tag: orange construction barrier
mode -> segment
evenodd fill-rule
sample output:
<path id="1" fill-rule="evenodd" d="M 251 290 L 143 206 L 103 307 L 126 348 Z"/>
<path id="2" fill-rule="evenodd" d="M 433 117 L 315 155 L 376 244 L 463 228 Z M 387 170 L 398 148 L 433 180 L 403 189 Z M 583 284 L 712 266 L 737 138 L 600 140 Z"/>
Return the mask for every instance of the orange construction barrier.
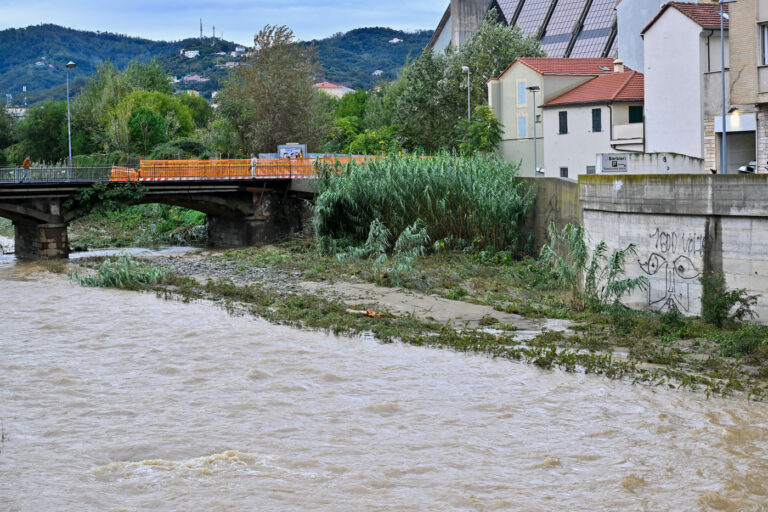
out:
<path id="1" fill-rule="evenodd" d="M 362 164 L 376 157 L 342 157 L 330 156 L 321 158 L 283 159 L 259 159 L 255 169 L 251 170 L 251 159 L 195 160 L 142 160 L 139 169 L 116 166 L 112 167 L 110 181 L 165 181 L 188 180 L 222 180 L 311 178 L 318 174 L 318 164 L 322 163 L 347 165 L 351 160 Z"/>

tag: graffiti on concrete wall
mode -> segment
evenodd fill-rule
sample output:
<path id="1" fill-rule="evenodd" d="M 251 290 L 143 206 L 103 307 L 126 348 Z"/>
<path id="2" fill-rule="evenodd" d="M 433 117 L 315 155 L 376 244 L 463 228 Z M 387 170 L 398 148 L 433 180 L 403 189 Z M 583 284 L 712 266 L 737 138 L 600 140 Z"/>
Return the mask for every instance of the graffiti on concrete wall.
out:
<path id="1" fill-rule="evenodd" d="M 649 306 L 665 311 L 674 307 L 683 312 L 689 312 L 691 308 L 691 299 L 690 288 L 692 284 L 696 284 L 698 279 L 702 274 L 700 262 L 704 254 L 706 243 L 706 238 L 705 234 L 673 231 L 664 231 L 658 227 L 649 236 L 650 240 L 649 255 L 639 260 L 640 269 L 648 276 L 650 283 L 648 291 L 648 302 Z"/>

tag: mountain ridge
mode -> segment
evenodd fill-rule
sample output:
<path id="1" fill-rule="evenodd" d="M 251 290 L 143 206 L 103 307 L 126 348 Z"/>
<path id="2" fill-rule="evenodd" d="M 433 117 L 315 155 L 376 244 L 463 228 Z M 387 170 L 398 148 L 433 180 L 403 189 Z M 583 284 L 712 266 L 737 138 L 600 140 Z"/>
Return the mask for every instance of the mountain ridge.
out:
<path id="1" fill-rule="evenodd" d="M 11 105 L 23 104 L 25 95 L 29 104 L 46 99 L 63 99 L 65 95 L 65 64 L 72 59 L 78 65 L 71 73 L 71 89 L 73 94 L 95 73 L 98 66 L 108 60 L 122 70 L 132 61 L 148 62 L 155 58 L 166 68 L 170 75 L 179 77 L 194 74 L 211 79 L 206 83 L 180 84 L 179 89 L 195 89 L 208 96 L 217 89 L 227 74 L 226 62 L 237 62 L 230 55 L 237 45 L 231 42 L 208 38 L 190 38 L 177 41 L 159 41 L 108 32 L 97 32 L 72 29 L 53 24 L 42 24 L 19 28 L 0 30 L 0 101 L 8 94 L 12 95 Z M 352 87 L 368 89 L 382 81 L 395 79 L 408 58 L 421 52 L 431 36 L 431 30 L 410 32 L 382 27 L 367 27 L 335 34 L 327 38 L 298 42 L 298 44 L 313 44 L 317 49 L 322 70 L 317 79 Z M 179 53 L 181 49 L 201 51 L 200 57 L 189 59 Z M 21 89 L 26 86 L 26 93 Z"/>

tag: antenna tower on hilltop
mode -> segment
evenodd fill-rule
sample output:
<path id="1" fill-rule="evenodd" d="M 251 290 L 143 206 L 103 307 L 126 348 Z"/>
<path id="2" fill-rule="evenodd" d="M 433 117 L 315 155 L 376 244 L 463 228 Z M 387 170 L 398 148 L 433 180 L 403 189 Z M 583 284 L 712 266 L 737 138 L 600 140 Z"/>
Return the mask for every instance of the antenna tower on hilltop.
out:
<path id="1" fill-rule="evenodd" d="M 203 39 L 203 26 L 202 19 L 200 19 L 200 40 L 202 43 Z"/>

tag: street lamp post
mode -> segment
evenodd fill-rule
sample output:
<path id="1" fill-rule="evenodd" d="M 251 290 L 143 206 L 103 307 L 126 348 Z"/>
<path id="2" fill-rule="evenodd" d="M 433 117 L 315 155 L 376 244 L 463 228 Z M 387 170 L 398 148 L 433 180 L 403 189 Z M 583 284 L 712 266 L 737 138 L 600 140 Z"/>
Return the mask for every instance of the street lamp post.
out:
<path id="1" fill-rule="evenodd" d="M 538 172 L 537 161 L 537 136 L 536 119 L 537 113 L 536 108 L 536 93 L 540 90 L 540 86 L 531 86 L 526 88 L 533 93 L 533 132 L 534 154 L 534 172 L 533 176 L 536 177 Z"/>
<path id="2" fill-rule="evenodd" d="M 69 74 L 70 70 L 76 67 L 76 63 L 69 61 L 66 65 L 67 71 L 66 75 L 67 89 L 66 93 L 67 95 L 67 116 L 68 138 L 68 177 L 71 181 L 72 177 L 72 156 L 71 133 L 70 113 L 69 94 Z"/>
<path id="3" fill-rule="evenodd" d="M 726 143 L 727 135 L 727 122 L 726 118 L 727 106 L 726 101 L 725 78 L 724 25 L 724 19 L 729 19 L 729 15 L 724 10 L 724 4 L 731 3 L 736 0 L 719 0 L 720 9 L 718 12 L 720 20 L 721 71 L 722 115 L 722 136 L 721 159 L 721 167 L 723 174 L 727 174 L 727 147 Z"/>
<path id="4" fill-rule="evenodd" d="M 470 68 L 467 66 L 463 66 L 462 71 L 467 73 L 467 87 L 468 91 L 467 96 L 467 100 L 468 118 L 467 116 L 468 123 L 471 123 L 471 98 L 470 94 L 471 90 L 470 75 Z"/>

